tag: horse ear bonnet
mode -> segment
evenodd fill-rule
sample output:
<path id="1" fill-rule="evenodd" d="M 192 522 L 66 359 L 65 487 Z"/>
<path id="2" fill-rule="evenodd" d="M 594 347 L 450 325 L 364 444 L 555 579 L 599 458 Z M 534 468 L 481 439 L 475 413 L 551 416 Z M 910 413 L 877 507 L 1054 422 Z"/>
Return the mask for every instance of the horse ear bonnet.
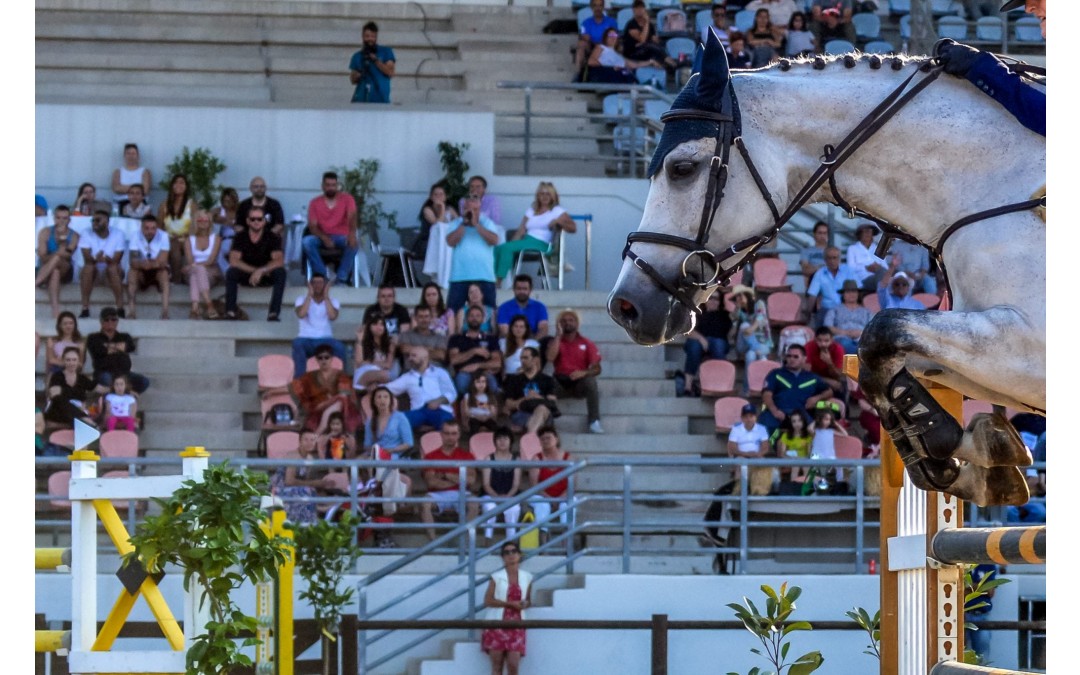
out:
<path id="1" fill-rule="evenodd" d="M 713 32 L 709 30 L 701 57 L 701 70 L 692 75 L 672 105 L 672 110 L 689 109 L 722 112 L 723 95 L 727 91 L 730 78 L 729 68 L 725 50 L 719 39 Z M 659 170 L 670 151 L 685 142 L 701 138 L 716 136 L 716 121 L 685 119 L 666 123 L 657 147 L 653 155 L 648 172 L 649 179 Z"/>

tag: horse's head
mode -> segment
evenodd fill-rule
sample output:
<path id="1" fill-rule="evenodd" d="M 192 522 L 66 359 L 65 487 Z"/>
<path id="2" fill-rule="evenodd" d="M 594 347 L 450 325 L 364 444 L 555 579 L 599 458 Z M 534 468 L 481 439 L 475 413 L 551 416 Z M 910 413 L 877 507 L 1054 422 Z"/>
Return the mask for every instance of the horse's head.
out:
<path id="1" fill-rule="evenodd" d="M 701 71 L 694 74 L 664 117 L 665 128 L 649 168 L 651 187 L 638 231 L 628 236 L 623 267 L 608 300 L 608 313 L 638 343 L 659 345 L 693 329 L 697 309 L 738 267 L 740 262 L 767 240 L 762 234 L 771 222 L 770 205 L 751 172 L 743 165 L 729 177 L 728 162 L 733 141 L 741 135 L 741 121 L 724 49 L 711 31 L 703 53 Z"/>

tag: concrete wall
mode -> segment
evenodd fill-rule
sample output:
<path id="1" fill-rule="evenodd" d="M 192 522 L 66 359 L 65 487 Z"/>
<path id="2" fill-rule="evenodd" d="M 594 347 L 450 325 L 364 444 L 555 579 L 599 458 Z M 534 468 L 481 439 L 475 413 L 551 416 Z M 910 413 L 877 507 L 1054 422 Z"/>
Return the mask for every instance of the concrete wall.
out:
<path id="1" fill-rule="evenodd" d="M 351 164 L 362 158 L 377 158 L 382 163 L 376 187 L 386 211 L 397 211 L 399 225 L 412 227 L 431 184 L 443 176 L 436 145 L 444 140 L 471 144 L 464 158 L 470 165 L 469 173 L 488 176 L 490 192 L 501 198 L 505 227 L 515 228 L 531 202 L 539 180 L 552 180 L 559 191 L 562 205 L 572 214 L 593 214 L 589 288 L 593 290 L 610 289 L 618 273 L 625 235 L 638 226 L 649 184 L 643 179 L 567 178 L 544 176 L 494 176 L 494 114 L 460 109 L 349 107 L 332 110 L 284 109 L 280 108 L 160 107 L 37 104 L 35 124 L 36 190 L 53 205 L 73 202 L 78 185 L 88 180 L 97 186 L 99 197 L 109 198 L 112 169 L 120 164 L 124 142 L 138 142 L 143 164 L 152 170 L 155 186 L 163 177 L 166 167 L 184 148 L 208 147 L 228 168 L 217 178 L 221 184 L 234 186 L 244 199 L 251 176 L 262 175 L 268 182 L 270 195 L 282 201 L 287 217 L 299 212 L 318 191 L 321 173 L 331 167 Z M 585 289 L 585 233 L 583 229 L 568 239 L 567 259 L 575 269 L 564 277 L 566 289 Z M 155 206 L 161 202 L 164 192 L 156 188 L 149 199 Z M 383 244 L 396 244 L 395 235 L 383 235 Z"/>

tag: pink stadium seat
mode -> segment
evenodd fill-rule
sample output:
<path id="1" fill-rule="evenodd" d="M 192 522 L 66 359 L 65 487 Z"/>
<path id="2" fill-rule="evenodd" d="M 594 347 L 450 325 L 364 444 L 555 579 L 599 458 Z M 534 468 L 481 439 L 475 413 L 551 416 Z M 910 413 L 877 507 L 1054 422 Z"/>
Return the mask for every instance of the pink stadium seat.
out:
<path id="1" fill-rule="evenodd" d="M 699 382 L 703 396 L 726 396 L 735 392 L 736 367 L 731 362 L 721 359 L 711 359 L 702 362 L 699 371 Z"/>
<path id="2" fill-rule="evenodd" d="M 752 397 L 760 397 L 764 383 L 765 377 L 773 370 L 774 370 L 782 365 L 778 362 L 766 359 L 760 359 L 747 364 L 747 376 L 749 395 Z"/>
<path id="3" fill-rule="evenodd" d="M 423 456 L 425 456 L 442 446 L 441 434 L 437 431 L 429 431 L 422 435 L 420 439 L 420 443 Z"/>
<path id="4" fill-rule="evenodd" d="M 492 432 L 481 432 L 474 434 L 470 437 L 469 448 L 471 453 L 476 460 L 481 460 L 486 459 L 495 453 L 495 448 Z"/>
<path id="5" fill-rule="evenodd" d="M 139 451 L 139 436 L 133 432 L 126 430 L 115 430 L 103 432 L 99 439 L 100 456 L 110 458 L 131 458 L 138 457 Z"/>
<path id="6" fill-rule="evenodd" d="M 71 429 L 60 429 L 52 432 L 49 436 L 49 442 L 58 446 L 73 450 L 74 448 L 74 431 Z"/>
<path id="7" fill-rule="evenodd" d="M 295 431 L 275 431 L 267 436 L 266 441 L 266 456 L 270 459 L 282 459 L 287 457 L 295 452 L 299 445 L 299 433 Z"/>
<path id="8" fill-rule="evenodd" d="M 766 300 L 767 310 L 771 326 L 783 328 L 788 325 L 802 323 L 802 299 L 798 294 L 788 291 L 783 291 L 770 294 Z"/>
<path id="9" fill-rule="evenodd" d="M 870 293 L 864 297 L 861 304 L 871 312 L 872 314 L 880 311 L 880 301 L 876 293 Z"/>
<path id="10" fill-rule="evenodd" d="M 520 457 L 524 460 L 533 460 L 539 457 L 542 453 L 539 437 L 534 433 L 526 433 L 521 436 L 520 443 Z"/>
<path id="11" fill-rule="evenodd" d="M 754 288 L 761 293 L 770 293 L 784 291 L 791 291 L 791 285 L 787 280 L 788 271 L 786 262 L 778 258 L 758 258 L 753 265 Z"/>
<path id="12" fill-rule="evenodd" d="M 728 433 L 735 426 L 741 422 L 741 409 L 750 402 L 742 397 L 727 396 L 716 400 L 714 407 L 715 428 L 718 433 Z"/>
<path id="13" fill-rule="evenodd" d="M 838 434 L 834 436 L 834 442 L 835 454 L 837 459 L 861 459 L 863 456 L 863 444 L 861 440 L 854 436 L 843 436 Z"/>
<path id="14" fill-rule="evenodd" d="M 260 391 L 287 387 L 293 378 L 294 365 L 291 356 L 278 354 L 269 354 L 259 358 L 257 363 L 258 385 Z"/>
<path id="15" fill-rule="evenodd" d="M 788 345 L 795 344 L 800 344 L 804 345 L 808 344 L 814 340 L 814 330 L 808 326 L 803 324 L 792 324 L 785 327 L 780 331 L 777 350 L 777 354 L 784 354 Z"/>
<path id="16" fill-rule="evenodd" d="M 921 303 L 928 309 L 937 309 L 937 308 L 941 301 L 940 297 L 934 294 L 928 293 L 916 293 L 912 297 Z"/>
<path id="17" fill-rule="evenodd" d="M 49 476 L 47 487 L 51 505 L 58 508 L 69 509 L 71 505 L 68 499 L 69 485 L 72 473 L 68 470 L 64 470 L 55 472 Z"/>

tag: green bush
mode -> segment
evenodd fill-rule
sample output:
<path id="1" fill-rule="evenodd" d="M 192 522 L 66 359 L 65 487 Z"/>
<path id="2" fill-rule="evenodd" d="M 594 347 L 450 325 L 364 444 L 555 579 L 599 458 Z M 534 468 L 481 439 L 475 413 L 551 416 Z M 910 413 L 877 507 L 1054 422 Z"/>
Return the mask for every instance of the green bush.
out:
<path id="1" fill-rule="evenodd" d="M 197 148 L 192 152 L 184 145 L 182 152 L 166 167 L 164 175 L 158 186 L 168 194 L 172 177 L 180 173 L 186 177 L 191 194 L 202 209 L 210 209 L 215 205 L 224 186 L 216 184 L 216 177 L 228 168 L 206 148 Z"/>

